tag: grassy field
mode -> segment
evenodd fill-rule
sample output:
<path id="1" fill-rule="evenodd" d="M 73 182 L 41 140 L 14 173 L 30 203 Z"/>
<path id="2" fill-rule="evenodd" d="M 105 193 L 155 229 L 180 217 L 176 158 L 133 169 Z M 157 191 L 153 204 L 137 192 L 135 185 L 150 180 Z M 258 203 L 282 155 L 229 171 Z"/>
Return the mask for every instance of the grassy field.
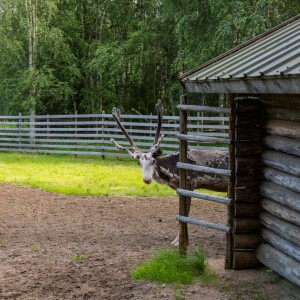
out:
<path id="1" fill-rule="evenodd" d="M 43 155 L 15 153 L 0 153 L 0 183 L 8 183 L 28 186 L 54 192 L 65 194 L 92 195 L 100 195 L 139 196 L 172 196 L 176 195 L 175 191 L 166 186 L 156 184 L 154 182 L 149 185 L 143 183 L 141 175 L 141 171 L 136 161 L 124 158 L 120 159 L 110 158 L 103 159 L 99 157 L 95 157 L 63 155 Z"/>
<path id="2" fill-rule="evenodd" d="M 62 155 L 38 155 L 15 153 L 0 153 L 0 183 L 9 183 L 29 186 L 53 192 L 67 194 L 90 195 L 153 196 L 170 196 L 175 195 L 174 191 L 167 187 L 153 183 L 149 185 L 144 184 L 141 177 L 141 171 L 136 161 L 123 158 L 119 160 L 112 158 L 103 159 L 99 157 L 94 157 Z"/>

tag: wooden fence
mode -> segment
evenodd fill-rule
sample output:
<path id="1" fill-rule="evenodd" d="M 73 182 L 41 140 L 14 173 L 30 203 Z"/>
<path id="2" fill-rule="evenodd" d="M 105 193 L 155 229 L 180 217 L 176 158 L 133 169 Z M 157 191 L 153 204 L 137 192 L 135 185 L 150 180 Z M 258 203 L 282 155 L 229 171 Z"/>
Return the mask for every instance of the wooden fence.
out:
<path id="1" fill-rule="evenodd" d="M 99 155 L 104 156 L 126 156 L 128 155 L 115 149 L 110 140 L 112 138 L 122 145 L 128 145 L 127 141 L 110 114 L 75 114 L 70 115 L 8 116 L 0 116 L 0 151 L 4 152 L 8 151 L 17 152 L 40 153 Z M 143 150 L 147 149 L 151 146 L 155 136 L 157 117 L 150 115 L 143 116 L 139 115 L 122 115 L 122 123 L 126 128 L 138 147 Z M 208 137 L 220 137 L 224 138 L 228 137 L 228 117 L 195 115 L 188 119 L 191 123 L 190 127 L 191 133 L 201 136 Z M 161 133 L 166 134 L 161 146 L 165 154 L 178 151 L 179 144 L 177 136 L 179 132 L 179 116 L 164 116 Z M 216 148 L 226 150 L 225 146 L 220 146 L 196 141 L 191 146 L 205 149 L 209 148 L 212 149 Z"/>

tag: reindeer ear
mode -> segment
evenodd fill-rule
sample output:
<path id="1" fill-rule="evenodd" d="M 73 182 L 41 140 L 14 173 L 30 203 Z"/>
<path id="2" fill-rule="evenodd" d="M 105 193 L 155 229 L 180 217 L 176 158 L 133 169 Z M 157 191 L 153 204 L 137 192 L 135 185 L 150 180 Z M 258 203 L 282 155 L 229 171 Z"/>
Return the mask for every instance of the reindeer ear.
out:
<path id="1" fill-rule="evenodd" d="M 153 154 L 153 158 L 156 158 L 162 155 L 163 151 L 159 148 L 158 147 L 157 152 L 156 150 Z"/>

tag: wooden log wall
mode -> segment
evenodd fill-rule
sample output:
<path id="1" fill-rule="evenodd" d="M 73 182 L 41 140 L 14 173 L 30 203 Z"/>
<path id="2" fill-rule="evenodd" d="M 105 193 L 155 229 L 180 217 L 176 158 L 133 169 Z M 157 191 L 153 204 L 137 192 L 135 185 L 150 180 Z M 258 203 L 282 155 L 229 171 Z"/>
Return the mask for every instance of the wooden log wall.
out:
<path id="1" fill-rule="evenodd" d="M 259 219 L 260 210 L 259 179 L 258 175 L 261 166 L 262 140 L 263 131 L 262 124 L 262 102 L 256 99 L 235 99 L 233 104 L 234 108 L 234 127 L 230 130 L 234 130 L 231 157 L 231 161 L 233 161 L 234 175 L 232 179 L 233 198 L 234 200 L 231 212 L 232 242 L 231 240 L 232 254 L 232 269 L 244 269 L 254 267 L 260 264 L 255 255 L 255 251 L 261 240 L 260 233 L 261 225 Z"/>
<path id="2" fill-rule="evenodd" d="M 262 169 L 262 180 L 259 188 L 259 192 L 262 198 L 261 203 L 262 212 L 260 218 L 262 227 L 261 234 L 263 241 L 256 251 L 256 257 L 265 265 L 300 287 L 300 95 L 296 95 L 290 96 L 286 95 L 282 96 L 268 95 L 261 100 L 264 104 L 265 118 L 263 143 L 265 148 L 261 156 L 263 164 Z"/>

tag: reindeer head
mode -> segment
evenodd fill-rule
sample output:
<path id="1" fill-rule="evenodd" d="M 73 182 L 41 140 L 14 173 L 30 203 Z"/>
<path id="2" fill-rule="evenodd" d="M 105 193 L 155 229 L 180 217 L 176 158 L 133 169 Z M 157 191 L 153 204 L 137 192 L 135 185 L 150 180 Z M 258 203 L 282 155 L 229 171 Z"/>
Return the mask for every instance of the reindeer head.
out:
<path id="1" fill-rule="evenodd" d="M 152 145 L 148 151 L 142 152 L 135 144 L 125 128 L 121 123 L 120 111 L 118 109 L 114 108 L 112 112 L 112 116 L 116 121 L 119 127 L 122 131 L 131 146 L 129 147 L 124 147 L 116 143 L 114 139 L 110 140 L 117 149 L 127 151 L 132 159 L 138 159 L 138 163 L 142 170 L 143 180 L 146 184 L 150 184 L 152 182 L 155 169 L 155 162 L 156 158 L 162 154 L 162 150 L 159 147 L 164 135 L 160 133 L 162 123 L 163 109 L 162 104 L 159 99 L 156 105 L 156 109 L 158 114 L 158 123 L 154 141 Z"/>

